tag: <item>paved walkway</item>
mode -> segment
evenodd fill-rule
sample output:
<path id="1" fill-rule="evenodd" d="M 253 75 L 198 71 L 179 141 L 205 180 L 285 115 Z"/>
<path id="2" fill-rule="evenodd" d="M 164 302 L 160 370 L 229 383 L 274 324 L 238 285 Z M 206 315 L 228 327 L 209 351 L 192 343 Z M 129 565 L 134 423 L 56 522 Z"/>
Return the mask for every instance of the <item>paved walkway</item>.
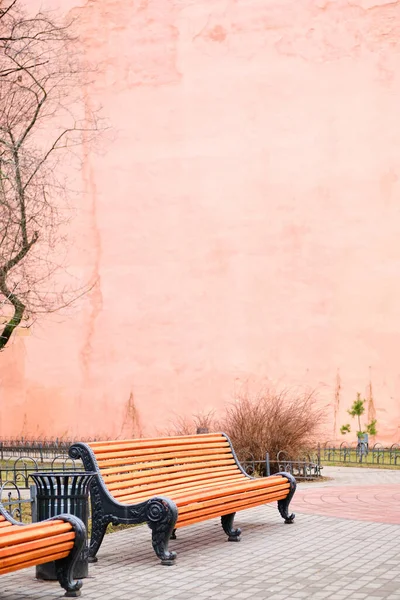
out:
<path id="1" fill-rule="evenodd" d="M 323 472 L 324 476 L 329 477 L 329 481 L 300 486 L 293 501 L 293 509 L 298 512 L 374 522 L 400 524 L 400 470 L 393 471 L 389 470 L 345 467 L 324 467 Z"/>
<path id="2" fill-rule="evenodd" d="M 317 512 L 330 493 L 335 497 L 336 489 L 344 490 L 345 504 L 355 504 L 354 495 L 351 490 L 356 482 L 364 491 L 356 502 L 370 504 L 368 490 L 376 490 L 375 496 L 380 498 L 383 487 L 395 485 L 400 491 L 400 473 L 381 471 L 376 473 L 364 470 L 329 471 L 324 468 L 324 474 L 335 479 L 317 484 L 303 484 L 298 487 L 299 498 L 296 502 L 298 513 L 294 525 L 284 525 L 275 507 L 269 505 L 238 513 L 235 523 L 243 529 L 242 540 L 239 544 L 227 542 L 217 519 L 179 530 L 177 540 L 170 543 L 178 553 L 177 565 L 170 567 L 160 566 L 151 548 L 149 529 L 144 525 L 107 536 L 99 554 L 99 563 L 90 566 L 90 578 L 85 580 L 82 592 L 82 600 L 167 600 L 245 599 L 260 600 L 383 600 L 400 600 L 400 557 L 399 546 L 400 528 L 398 524 L 387 522 L 366 521 L 307 513 L 303 496 L 320 497 L 321 501 L 308 502 Z M 36 582 L 33 569 L 2 576 L 0 584 L 0 600 L 48 600 L 62 597 L 63 593 L 56 583 Z"/>
<path id="3" fill-rule="evenodd" d="M 319 482 L 315 482 L 302 484 L 302 487 L 312 486 L 325 487 L 330 486 L 364 485 L 400 484 L 400 469 L 393 470 L 387 469 L 370 468 L 362 467 L 331 467 L 325 466 L 322 470 L 322 476 L 329 479 Z"/>

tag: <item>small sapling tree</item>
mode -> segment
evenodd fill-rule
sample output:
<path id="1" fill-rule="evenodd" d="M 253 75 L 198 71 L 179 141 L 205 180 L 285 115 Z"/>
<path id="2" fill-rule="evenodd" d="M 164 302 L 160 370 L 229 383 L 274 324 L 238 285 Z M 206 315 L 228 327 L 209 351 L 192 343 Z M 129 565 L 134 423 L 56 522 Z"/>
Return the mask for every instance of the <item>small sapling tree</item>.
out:
<path id="1" fill-rule="evenodd" d="M 371 420 L 371 422 L 362 427 L 361 420 L 362 415 L 365 413 L 365 406 L 366 400 L 361 398 L 360 393 L 357 393 L 357 398 L 353 403 L 351 407 L 347 412 L 353 418 L 357 418 L 358 429 L 356 433 L 358 438 L 362 438 L 366 434 L 373 436 L 377 435 L 377 429 L 376 427 L 377 423 L 376 419 Z M 351 431 L 351 427 L 349 423 L 348 423 L 344 425 L 343 424 L 340 430 L 343 435 Z"/>

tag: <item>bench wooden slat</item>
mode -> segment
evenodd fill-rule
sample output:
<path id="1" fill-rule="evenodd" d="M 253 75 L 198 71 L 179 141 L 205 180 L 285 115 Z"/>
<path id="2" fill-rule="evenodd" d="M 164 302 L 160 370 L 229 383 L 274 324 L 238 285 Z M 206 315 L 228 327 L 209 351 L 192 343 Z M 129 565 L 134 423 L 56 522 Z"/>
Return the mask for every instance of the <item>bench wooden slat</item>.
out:
<path id="1" fill-rule="evenodd" d="M 145 479 L 139 479 L 123 482 L 118 487 L 118 482 L 116 482 L 110 486 L 110 491 L 114 496 L 120 492 L 125 493 L 130 490 L 134 493 L 136 491 L 143 491 L 147 489 L 164 489 L 165 486 L 184 486 L 185 484 L 189 485 L 193 482 L 197 481 L 196 477 L 199 476 L 199 481 L 203 481 L 209 477 L 210 479 L 237 476 L 235 477 L 240 477 L 240 473 L 232 469 L 225 467 L 218 467 L 213 470 L 209 469 L 204 469 L 192 472 L 184 472 L 175 477 L 161 476 L 160 480 L 151 478 Z M 117 489 L 113 489 L 115 485 Z"/>
<path id="2" fill-rule="evenodd" d="M 155 483 L 156 483 L 162 486 L 163 482 L 167 482 L 172 480 L 177 483 L 194 481 L 207 475 L 214 477 L 221 473 L 233 473 L 237 471 L 237 466 L 235 469 L 231 464 L 226 466 L 217 466 L 213 468 L 200 468 L 176 473 L 174 477 L 172 474 L 150 476 L 151 471 L 142 478 L 137 477 L 126 480 L 109 483 L 106 479 L 105 483 L 110 491 L 128 489 L 134 487 L 141 487 Z"/>
<path id="3" fill-rule="evenodd" d="M 6 558 L 0 559 L 0 572 L 9 572 L 10 567 L 16 566 L 22 569 L 21 565 L 25 565 L 26 563 L 39 564 L 56 560 L 55 556 L 67 556 L 70 552 L 73 546 L 73 542 L 66 542 L 56 547 L 51 553 L 48 548 L 45 548 L 29 552 L 23 554 Z M 46 559 L 42 561 L 41 559 Z"/>
<path id="4" fill-rule="evenodd" d="M 96 460 L 99 468 L 101 469 L 116 466 L 122 466 L 124 465 L 141 463 L 163 460 L 169 460 L 193 457 L 199 457 L 210 454 L 210 449 L 207 449 L 199 451 L 193 450 L 181 451 L 177 451 L 172 454 L 170 453 L 159 453 L 147 454 L 147 450 L 143 452 L 134 456 L 115 458 L 111 458 L 112 454 L 108 460 L 101 460 L 96 455 Z M 230 449 L 226 447 L 217 449 L 219 454 L 223 453 L 229 456 L 233 455 L 232 454 Z"/>
<path id="5" fill-rule="evenodd" d="M 284 480 L 280 482 L 275 482 L 268 486 L 263 485 L 256 480 L 253 485 L 247 485 L 247 482 L 234 483 L 229 485 L 224 486 L 223 490 L 218 488 L 214 490 L 206 490 L 195 493 L 188 493 L 187 495 L 183 495 L 176 499 L 176 502 L 179 507 L 183 507 L 186 504 L 210 500 L 222 497 L 226 497 L 229 501 L 229 497 L 237 493 L 254 493 L 258 490 L 262 490 L 268 493 L 271 487 L 274 490 L 287 490 L 289 486 L 288 482 Z"/>
<path id="6" fill-rule="evenodd" d="M 189 485 L 172 485 L 162 488 L 146 489 L 140 492 L 131 493 L 125 498 L 119 497 L 118 500 L 124 503 L 128 502 L 140 502 L 156 495 L 166 496 L 175 501 L 182 495 L 186 494 L 189 491 L 205 490 L 211 488 L 220 487 L 233 482 L 240 482 L 244 480 L 239 474 L 234 476 L 220 478 L 216 478 L 211 481 L 203 481 L 193 482 Z"/>
<path id="7" fill-rule="evenodd" d="M 161 495 L 170 497 L 177 505 L 179 507 L 189 502 L 195 502 L 199 500 L 199 498 L 207 498 L 209 493 L 210 494 L 218 493 L 216 497 L 221 494 L 221 490 L 227 490 L 227 494 L 231 490 L 235 491 L 239 489 L 251 489 L 250 486 L 246 486 L 246 481 L 243 487 L 243 479 L 234 478 L 222 482 L 217 482 L 213 484 L 206 482 L 202 485 L 197 485 L 190 488 L 183 486 L 177 490 L 164 490 Z M 133 499 L 136 502 L 148 498 L 148 494 L 144 494 L 138 499 L 137 497 Z M 260 487 L 255 484 L 253 489 L 256 489 Z M 261 488 L 267 489 L 268 486 L 262 486 L 261 484 Z M 277 484 L 268 487 L 277 487 Z M 285 489 L 289 487 L 284 483 Z"/>
<path id="8" fill-rule="evenodd" d="M 64 533 L 72 530 L 72 524 L 61 521 L 55 525 L 51 526 L 54 521 L 50 521 L 46 523 L 44 522 L 40 524 L 36 523 L 22 527 L 14 526 L 2 533 L 0 537 L 0 548 L 2 548 L 9 545 L 21 543 L 24 541 L 28 541 L 51 537 L 60 533 Z"/>
<path id="9" fill-rule="evenodd" d="M 230 460 L 234 464 L 235 462 L 229 451 L 224 454 L 216 454 L 200 455 L 196 453 L 194 456 L 186 456 L 155 461 L 137 461 L 128 463 L 120 464 L 114 467 L 102 467 L 101 471 L 104 479 L 109 475 L 121 473 L 139 471 L 143 469 L 154 469 L 177 465 L 184 466 L 185 464 L 190 465 L 195 465 L 198 463 L 212 461 L 223 461 Z"/>
<path id="10" fill-rule="evenodd" d="M 197 445 L 205 443 L 221 443 L 226 444 L 227 442 L 226 438 L 220 434 L 203 434 L 205 435 L 182 436 L 162 438 L 144 438 L 120 441 L 98 442 L 92 442 L 90 445 L 92 449 L 95 453 L 114 452 L 127 449 L 133 451 L 146 448 L 165 448 L 178 445 L 183 446 Z"/>
<path id="11" fill-rule="evenodd" d="M 140 483 L 140 480 L 152 481 L 155 478 L 159 478 L 158 480 L 162 481 L 162 476 L 166 475 L 168 479 L 172 477 L 176 474 L 184 472 L 184 473 L 195 472 L 202 469 L 207 468 L 209 469 L 234 465 L 237 469 L 235 462 L 233 459 L 219 460 L 215 461 L 199 462 L 181 465 L 176 463 L 157 469 L 153 469 L 145 468 L 140 470 L 136 469 L 134 471 L 126 473 L 110 475 L 103 473 L 103 477 L 109 489 L 111 489 L 110 485 L 116 482 L 131 481 Z"/>
<path id="12" fill-rule="evenodd" d="M 74 532 L 71 531 L 66 533 L 60 534 L 50 538 L 42 538 L 38 540 L 34 540 L 27 542 L 23 542 L 0 549 L 0 559 L 15 555 L 19 556 L 26 552 L 28 552 L 42 548 L 47 548 L 49 552 L 53 552 L 52 546 L 56 546 L 74 540 L 75 536 Z"/>
<path id="13" fill-rule="evenodd" d="M 285 497 L 285 492 L 281 491 L 263 495 L 259 495 L 252 498 L 247 498 L 239 499 L 233 502 L 219 505 L 213 506 L 184 514 L 181 519 L 178 518 L 177 524 L 183 522 L 197 518 L 199 516 L 201 517 L 214 518 L 214 516 L 221 516 L 225 514 L 230 514 L 237 511 L 246 509 L 246 507 L 257 506 L 269 503 L 272 501 L 276 501 Z"/>
<path id="14" fill-rule="evenodd" d="M 269 503 L 273 500 L 275 500 L 286 497 L 284 492 L 275 492 L 277 493 L 265 494 L 260 494 L 247 498 L 248 497 L 237 498 L 235 501 L 218 504 L 191 510 L 179 517 L 177 522 L 184 521 L 193 517 L 202 516 L 218 513 L 219 515 L 226 514 L 230 514 L 239 510 L 241 506 L 245 507 L 251 504 L 256 503 L 260 505 Z"/>
<path id="15" fill-rule="evenodd" d="M 188 456 L 188 452 L 194 452 L 198 450 L 201 451 L 213 449 L 230 449 L 225 442 L 212 442 L 201 445 L 199 444 L 194 444 L 187 447 L 183 445 L 168 446 L 160 450 L 160 448 L 153 448 L 137 450 L 135 452 L 135 456 L 162 457 L 168 458 L 172 456 L 176 457 L 176 453 L 183 452 L 182 456 Z M 107 459 L 123 458 L 132 456 L 132 450 L 120 450 L 116 452 L 95 452 L 95 455 L 98 462 Z"/>
<path id="16" fill-rule="evenodd" d="M 3 568 L 0 567 L 0 575 L 10 573 L 19 570 L 42 564 L 55 560 L 57 560 L 68 557 L 70 550 L 65 551 L 61 551 L 50 556 L 44 556 L 40 558 L 35 559 L 31 559 L 27 561 L 16 564 Z"/>
<path id="17" fill-rule="evenodd" d="M 245 501 L 230 505 L 228 505 L 224 508 L 218 507 L 215 509 L 206 509 L 198 514 L 194 513 L 192 517 L 185 519 L 178 519 L 176 525 L 176 529 L 206 520 L 240 511 L 255 507 L 260 506 L 260 500 L 258 499 L 254 502 L 245 500 Z M 275 494 L 268 497 L 268 502 L 281 500 L 285 498 L 285 494 Z"/>
<path id="18" fill-rule="evenodd" d="M 41 522 L 38 522 L 26 524 L 25 523 L 23 529 L 26 531 L 33 529 L 40 530 L 51 529 L 56 525 L 61 525 L 59 524 L 71 526 L 70 525 L 61 519 L 54 518 L 54 519 Z M 18 528 L 21 526 L 17 525 L 16 527 Z M 13 527 L 16 525 L 12 525 Z M 4 535 L 3 533 L 2 536 Z"/>
<path id="19" fill-rule="evenodd" d="M 254 486 L 254 489 L 244 489 L 242 485 L 235 488 L 231 488 L 224 493 L 219 490 L 205 494 L 205 499 L 200 499 L 199 495 L 195 498 L 188 496 L 184 499 L 180 499 L 177 503 L 179 510 L 179 516 L 191 511 L 212 506 L 221 506 L 239 499 L 248 499 L 257 496 L 268 496 L 268 494 L 287 492 L 288 485 L 282 484 L 271 489 Z"/>
<path id="20" fill-rule="evenodd" d="M 0 558 L 0 568 L 5 568 L 14 564 L 18 564 L 37 559 L 45 556 L 50 558 L 55 552 L 57 553 L 70 552 L 73 546 L 73 542 L 69 541 L 58 545 L 54 549 L 50 549 L 47 547 L 41 548 L 28 552 L 23 553 L 5 558 Z"/>
<path id="21" fill-rule="evenodd" d="M 231 485 L 242 483 L 244 480 L 243 476 L 239 473 L 221 478 L 205 481 L 194 482 L 189 485 L 183 485 L 174 487 L 171 491 L 172 496 L 173 495 L 174 499 L 178 499 L 188 493 L 195 493 L 203 491 L 205 492 L 210 489 L 219 488 Z"/>
<path id="22" fill-rule="evenodd" d="M 206 481 L 210 479 L 215 479 L 222 478 L 226 474 L 238 477 L 240 477 L 240 474 L 236 475 L 231 471 L 218 471 L 213 473 L 207 471 L 207 472 L 190 477 L 175 478 L 169 487 L 183 486 L 192 482 Z M 163 486 L 154 481 L 153 485 L 143 486 L 134 486 L 134 488 L 125 488 L 121 490 L 110 490 L 115 498 L 120 498 L 121 496 L 126 494 L 127 489 L 136 489 L 138 493 L 151 492 L 151 495 L 156 495 L 152 492 L 157 492 L 157 490 L 165 489 Z"/>

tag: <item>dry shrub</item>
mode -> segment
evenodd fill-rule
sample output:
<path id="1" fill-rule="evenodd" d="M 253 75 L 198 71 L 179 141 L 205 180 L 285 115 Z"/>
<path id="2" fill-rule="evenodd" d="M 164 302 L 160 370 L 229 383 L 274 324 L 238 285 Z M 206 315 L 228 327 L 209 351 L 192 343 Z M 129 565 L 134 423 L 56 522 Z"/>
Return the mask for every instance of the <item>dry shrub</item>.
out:
<path id="1" fill-rule="evenodd" d="M 189 435 L 195 435 L 198 431 L 201 433 L 218 431 L 218 427 L 214 418 L 214 410 L 207 413 L 198 413 L 190 417 L 182 416 L 176 416 L 171 422 L 171 426 L 163 433 L 168 436 Z"/>
<path id="2" fill-rule="evenodd" d="M 256 397 L 251 397 L 247 394 L 239 395 L 233 404 L 227 407 L 225 414 L 220 423 L 220 429 L 226 433 L 230 438 L 238 458 L 242 462 L 247 460 L 264 461 L 268 451 L 271 461 L 276 460 L 278 451 L 285 451 L 285 459 L 295 459 L 304 451 L 315 446 L 317 435 L 324 419 L 324 411 L 317 406 L 315 392 L 297 392 L 288 390 L 278 391 L 267 389 L 260 392 Z"/>
<path id="3" fill-rule="evenodd" d="M 193 421 L 197 432 L 203 433 L 208 432 L 212 433 L 218 430 L 218 424 L 215 419 L 214 411 L 210 411 L 207 413 L 198 413 L 193 416 Z"/>
<path id="4" fill-rule="evenodd" d="M 175 416 L 170 422 L 170 426 L 164 430 L 160 432 L 160 435 L 173 436 L 171 437 L 182 435 L 192 435 L 196 433 L 195 428 L 193 421 L 189 418 L 185 416 Z"/>

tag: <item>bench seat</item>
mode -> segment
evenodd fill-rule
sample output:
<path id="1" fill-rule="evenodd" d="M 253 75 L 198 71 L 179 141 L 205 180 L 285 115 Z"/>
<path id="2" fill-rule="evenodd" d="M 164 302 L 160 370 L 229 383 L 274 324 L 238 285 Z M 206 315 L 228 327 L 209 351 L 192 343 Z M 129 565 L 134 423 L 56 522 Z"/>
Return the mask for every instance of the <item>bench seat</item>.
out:
<path id="1" fill-rule="evenodd" d="M 60 584 L 66 591 L 65 597 L 78 597 L 81 593 L 82 581 L 73 581 L 73 569 L 76 561 L 85 544 L 86 534 L 84 524 L 78 519 L 69 515 L 61 515 L 45 521 L 24 525 L 14 520 L 0 504 L 0 575 L 49 562 L 55 561 L 57 577 Z"/>
<path id="2" fill-rule="evenodd" d="M 228 437 L 224 433 L 190 436 L 83 443 L 73 444 L 68 453 L 74 459 L 81 458 L 86 470 L 95 471 L 100 475 L 93 482 L 91 490 L 92 514 L 92 535 L 89 552 L 90 559 L 94 561 L 108 523 L 134 523 L 147 522 L 152 530 L 153 548 L 163 564 L 172 564 L 177 554 L 168 551 L 168 541 L 178 528 L 220 516 L 222 525 L 230 541 L 239 541 L 241 531 L 232 527 L 235 512 L 277 500 L 279 510 L 286 523 L 292 523 L 295 516 L 288 513 L 288 507 L 296 486 L 294 478 L 286 472 L 264 478 L 253 478 L 246 474 L 239 464 Z"/>

